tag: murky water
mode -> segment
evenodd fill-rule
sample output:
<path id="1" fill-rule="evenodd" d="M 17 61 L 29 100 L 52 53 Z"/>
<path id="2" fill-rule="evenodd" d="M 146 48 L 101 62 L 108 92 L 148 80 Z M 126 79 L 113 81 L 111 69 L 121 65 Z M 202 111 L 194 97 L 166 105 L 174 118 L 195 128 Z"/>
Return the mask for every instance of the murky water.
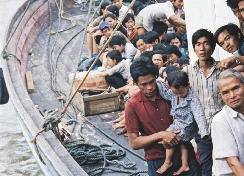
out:
<path id="1" fill-rule="evenodd" d="M 21 175 L 28 176 L 40 176 L 44 175 L 41 170 L 32 153 L 23 135 L 14 110 L 10 102 L 5 105 L 0 105 L 0 175 L 3 176 L 23 176 Z"/>

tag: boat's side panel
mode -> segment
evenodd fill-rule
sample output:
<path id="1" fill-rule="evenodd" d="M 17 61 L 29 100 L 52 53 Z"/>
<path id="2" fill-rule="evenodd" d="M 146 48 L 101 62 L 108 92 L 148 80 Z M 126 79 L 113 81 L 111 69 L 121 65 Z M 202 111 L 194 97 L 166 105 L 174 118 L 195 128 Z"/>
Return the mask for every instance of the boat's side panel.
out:
<path id="1" fill-rule="evenodd" d="M 23 83 L 19 68 L 19 63 L 12 58 L 9 60 L 4 60 L 2 65 L 6 82 L 7 87 L 12 101 L 21 119 L 22 125 L 25 130 L 26 135 L 28 134 L 29 138 L 33 137 L 41 128 L 43 122 L 43 118 L 36 109 L 27 92 L 25 84 Z M 37 142 L 38 146 L 43 158 L 45 158 L 46 164 L 50 169 L 49 171 L 54 175 L 87 175 L 81 167 L 77 164 L 58 140 L 51 131 L 46 133 L 44 133 L 37 137 Z M 39 12 L 41 12 L 37 10 L 33 13 L 32 8 L 40 9 L 46 7 L 47 1 L 43 0 L 38 1 L 34 1 L 27 13 L 30 11 L 33 15 Z M 37 23 L 33 23 L 33 28 L 26 31 L 30 32 L 22 36 L 30 36 L 35 38 L 40 34 L 41 30 L 37 28 L 38 22 L 38 18 L 36 21 Z M 20 42 L 16 46 L 13 39 L 11 46 L 11 51 L 18 50 L 17 46 L 18 46 Z M 24 44 L 21 44 L 23 51 L 27 53 L 27 49 L 24 48 L 28 38 L 20 40 L 25 40 Z M 9 34 L 15 23 L 14 24 L 13 20 L 9 26 L 8 34 Z M 21 36 L 26 27 L 28 27 L 28 21 L 25 25 L 24 29 L 19 29 L 22 31 Z M 23 7 L 19 9 L 18 13 L 23 12 L 24 8 Z M 20 32 L 18 30 L 14 37 L 16 40 L 16 34 Z M 41 5 L 42 7 L 37 8 L 38 5 Z M 19 56 L 23 57 L 23 52 Z M 22 68 L 22 73 L 24 73 L 24 68 Z M 29 18 L 28 14 L 27 17 L 32 20 L 34 18 Z M 41 11 L 44 14 L 47 12 Z M 46 18 L 41 18 L 42 20 Z"/>

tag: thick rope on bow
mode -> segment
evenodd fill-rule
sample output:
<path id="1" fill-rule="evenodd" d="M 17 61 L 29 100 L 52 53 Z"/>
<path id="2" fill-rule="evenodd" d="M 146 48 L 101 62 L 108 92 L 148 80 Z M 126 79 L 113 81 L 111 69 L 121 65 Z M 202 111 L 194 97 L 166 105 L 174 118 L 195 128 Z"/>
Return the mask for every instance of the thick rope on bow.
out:
<path id="1" fill-rule="evenodd" d="M 58 111 L 57 107 L 56 109 L 53 109 L 45 112 L 44 115 L 44 123 L 42 127 L 43 127 L 34 137 L 30 142 L 34 143 L 35 144 L 36 144 L 36 140 L 37 136 L 43 132 L 43 131 L 47 131 L 46 132 L 50 130 L 55 131 L 58 127 L 58 125 L 61 121 L 62 116 L 58 117 L 57 116 L 56 114 Z"/>

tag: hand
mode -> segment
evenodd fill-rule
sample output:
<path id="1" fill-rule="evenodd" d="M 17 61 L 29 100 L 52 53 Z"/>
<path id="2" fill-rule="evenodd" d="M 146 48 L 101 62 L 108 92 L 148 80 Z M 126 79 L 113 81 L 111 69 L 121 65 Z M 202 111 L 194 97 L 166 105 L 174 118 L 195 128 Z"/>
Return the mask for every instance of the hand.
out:
<path id="1" fill-rule="evenodd" d="M 222 71 L 228 68 L 232 68 L 237 66 L 236 61 L 236 56 L 232 56 L 230 57 L 229 57 L 221 61 L 217 64 L 217 70 L 218 68 L 221 72 Z"/>
<path id="2" fill-rule="evenodd" d="M 104 34 L 100 31 L 102 30 L 97 30 L 93 35 L 94 38 L 99 35 L 103 35 Z"/>
<path id="3" fill-rule="evenodd" d="M 173 147 L 171 146 L 165 142 L 164 141 L 160 141 L 160 142 L 157 143 L 159 144 L 161 144 L 165 147 L 163 148 L 169 149 Z"/>
<path id="4" fill-rule="evenodd" d="M 173 66 L 178 67 L 180 67 L 180 64 L 178 63 L 174 63 Z"/>
<path id="5" fill-rule="evenodd" d="M 87 31 L 89 34 L 93 33 L 94 32 L 94 28 L 88 28 Z"/>
<path id="6" fill-rule="evenodd" d="M 180 139 L 177 135 L 180 131 L 180 130 L 176 131 L 164 131 L 160 132 L 162 136 L 162 139 L 163 141 L 171 146 L 175 146 L 176 145 L 179 143 Z"/>

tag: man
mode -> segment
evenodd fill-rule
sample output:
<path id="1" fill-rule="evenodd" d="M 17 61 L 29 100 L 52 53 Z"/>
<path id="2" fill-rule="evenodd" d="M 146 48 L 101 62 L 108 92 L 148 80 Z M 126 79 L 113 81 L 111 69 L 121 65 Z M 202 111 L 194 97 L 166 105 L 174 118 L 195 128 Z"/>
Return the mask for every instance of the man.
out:
<path id="1" fill-rule="evenodd" d="M 215 32 L 214 36 L 216 43 L 226 51 L 233 54 L 235 59 L 238 56 L 244 56 L 244 37 L 241 31 L 236 24 L 228 24 L 221 27 Z M 244 77 L 244 66 L 242 65 L 240 65 L 234 68 L 234 69 L 238 71 L 242 72 L 242 73 Z"/>
<path id="2" fill-rule="evenodd" d="M 119 10 L 119 16 L 118 20 L 120 21 L 123 16 L 128 9 L 128 7 L 124 6 L 122 2 L 124 1 L 122 0 L 111 0 L 112 4 L 117 6 Z M 130 11 L 129 12 L 130 14 Z"/>
<path id="3" fill-rule="evenodd" d="M 155 31 L 159 36 L 160 41 L 161 43 L 165 43 L 164 41 L 167 33 L 168 27 L 168 25 L 166 23 L 162 22 L 154 22 L 152 31 Z"/>
<path id="4" fill-rule="evenodd" d="M 171 116 L 169 115 L 170 111 L 170 103 L 162 98 L 159 94 L 156 84 L 156 79 L 158 76 L 158 71 L 157 67 L 153 64 L 152 60 L 146 57 L 140 57 L 139 59 L 135 60 L 130 69 L 133 82 L 137 85 L 140 90 L 126 102 L 125 113 L 125 118 L 129 141 L 131 147 L 135 150 L 144 148 L 145 153 L 145 157 L 147 161 L 148 165 L 148 170 L 149 176 L 161 176 L 155 171 L 165 162 L 165 149 L 161 143 L 164 143 L 164 147 L 174 146 L 178 144 L 180 139 L 177 135 L 180 131 L 164 131 L 169 127 L 172 122 Z M 190 143 L 187 143 L 189 152 L 189 159 L 190 171 L 182 173 L 182 175 L 197 176 L 198 174 L 198 168 L 194 154 L 193 149 Z M 175 171 L 180 168 L 181 164 L 181 160 L 179 157 L 179 147 L 176 151 L 172 160 L 173 164 L 163 175 L 168 176 L 172 176 Z"/>
<path id="5" fill-rule="evenodd" d="M 243 141 L 244 131 L 243 127 L 244 125 L 244 81 L 240 73 L 232 69 L 227 69 L 221 73 L 218 81 L 218 85 L 220 92 L 219 94 L 225 103 L 226 104 L 221 111 L 217 114 L 215 116 L 212 123 L 212 127 L 213 153 L 214 163 L 213 168 L 213 172 L 214 176 L 227 176 L 233 175 L 240 176 L 244 174 L 244 139 Z"/>
<path id="6" fill-rule="evenodd" d="M 151 51 L 153 50 L 153 46 L 156 44 L 160 43 L 160 41 L 158 33 L 154 31 L 150 31 L 146 33 L 145 34 L 143 38 L 143 41 L 146 45 L 146 49 L 147 51 Z"/>
<path id="7" fill-rule="evenodd" d="M 244 19 L 241 14 L 239 10 L 238 4 L 239 0 L 227 0 L 227 6 L 229 6 L 236 17 L 238 18 L 239 22 L 239 26 L 243 34 L 244 30 Z"/>
<path id="8" fill-rule="evenodd" d="M 166 18 L 171 23 L 177 26 L 183 25 L 184 26 L 186 25 L 185 20 L 181 19 L 177 14 L 179 8 L 180 10 L 183 6 L 184 5 L 183 0 L 172 0 L 164 3 L 159 3 L 150 5 L 141 10 L 137 16 L 135 20 L 135 26 L 138 30 L 138 34 L 143 34 L 147 31 L 152 31 L 153 27 L 153 23 L 157 21 L 160 21 Z"/>
<path id="9" fill-rule="evenodd" d="M 219 77 L 220 71 L 216 68 L 217 62 L 211 56 L 214 51 L 216 45 L 213 34 L 209 31 L 205 29 L 200 29 L 195 32 L 192 37 L 192 44 L 195 52 L 198 58 L 195 64 L 184 67 L 183 70 L 187 72 L 189 76 L 189 81 L 194 90 L 198 96 L 202 105 L 203 106 L 209 127 L 210 131 L 210 126 L 212 119 L 215 114 L 221 110 L 224 105 L 223 101 L 221 99 L 218 95 L 217 81 Z M 202 140 L 199 134 L 195 138 L 197 145 L 197 151 L 200 161 L 202 176 L 212 176 L 212 139 L 210 138 L 206 140 Z"/>

